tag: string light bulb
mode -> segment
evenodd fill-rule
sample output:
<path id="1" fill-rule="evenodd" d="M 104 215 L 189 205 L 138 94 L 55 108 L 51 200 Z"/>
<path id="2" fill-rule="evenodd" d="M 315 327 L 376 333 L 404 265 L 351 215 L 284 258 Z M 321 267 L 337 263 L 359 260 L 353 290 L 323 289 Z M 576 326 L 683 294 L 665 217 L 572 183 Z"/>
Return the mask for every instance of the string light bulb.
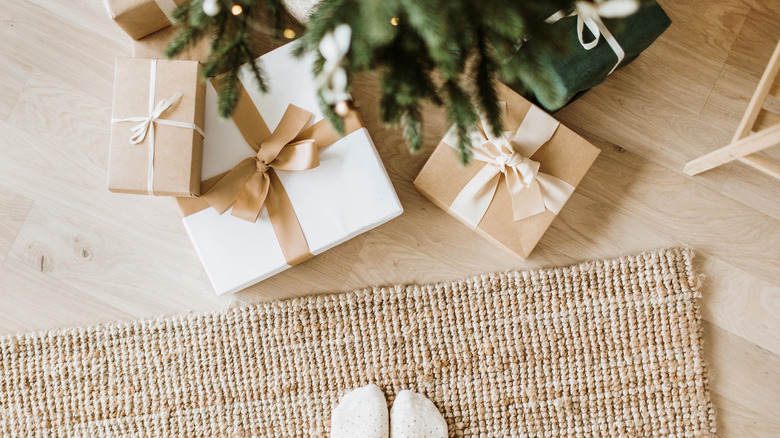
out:
<path id="1" fill-rule="evenodd" d="M 392 17 L 390 21 L 391 25 L 394 26 L 398 26 L 399 22 L 399 21 L 398 17 Z"/>
<path id="2" fill-rule="evenodd" d="M 231 12 L 235 17 L 243 12 L 243 8 L 240 5 L 236 4 L 231 8 Z"/>
<path id="3" fill-rule="evenodd" d="M 348 115 L 349 111 L 349 106 L 347 102 L 343 100 L 338 102 L 337 102 L 334 108 L 335 113 L 341 117 L 345 117 Z"/>
<path id="4" fill-rule="evenodd" d="M 288 39 L 293 39 L 296 35 L 295 31 L 289 28 L 288 28 L 283 31 L 283 36 Z"/>

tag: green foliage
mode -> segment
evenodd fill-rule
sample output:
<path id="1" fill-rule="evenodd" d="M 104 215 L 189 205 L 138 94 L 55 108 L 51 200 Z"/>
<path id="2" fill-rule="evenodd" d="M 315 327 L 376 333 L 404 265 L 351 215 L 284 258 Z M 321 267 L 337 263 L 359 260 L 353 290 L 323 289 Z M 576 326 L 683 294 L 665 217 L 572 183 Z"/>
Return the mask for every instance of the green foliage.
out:
<path id="1" fill-rule="evenodd" d="M 493 133 L 500 134 L 503 130 L 496 86 L 497 79 L 514 80 L 517 73 L 515 54 L 524 37 L 531 35 L 552 40 L 551 46 L 556 47 L 543 21 L 555 11 L 572 9 L 573 0 L 323 0 L 315 9 L 295 51 L 317 50 L 320 40 L 339 24 L 346 23 L 352 28 L 352 42 L 343 64 L 349 76 L 366 71 L 380 71 L 380 112 L 382 121 L 390 125 L 402 125 L 404 136 L 412 152 L 422 148 L 422 104 L 427 101 L 444 107 L 449 122 L 453 124 L 460 137 L 458 149 L 461 160 L 465 163 L 469 161 L 468 134 L 483 115 Z M 238 84 L 238 71 L 246 62 L 261 87 L 265 86 L 261 67 L 252 62 L 251 50 L 248 44 L 250 24 L 263 13 L 272 18 L 278 32 L 282 17 L 281 0 L 236 0 L 245 11 L 237 16 L 230 15 L 231 0 L 220 0 L 221 12 L 212 18 L 203 13 L 201 0 L 194 0 L 175 12 L 179 30 L 166 54 L 173 56 L 206 35 L 211 37 L 211 54 L 203 70 L 208 77 L 226 75 L 220 93 L 220 115 L 228 116 L 236 104 L 235 88 Z M 344 127 L 334 110 L 320 99 L 325 113 L 337 129 Z M 321 71 L 324 61 L 318 52 L 314 73 Z"/>
<path id="2" fill-rule="evenodd" d="M 422 104 L 426 101 L 443 106 L 449 122 L 453 124 L 460 137 L 458 148 L 460 159 L 465 163 L 469 161 L 468 135 L 483 114 L 493 133 L 500 134 L 503 130 L 496 86 L 497 79 L 511 79 L 514 72 L 509 64 L 526 34 L 549 37 L 543 20 L 558 10 L 572 8 L 572 0 L 335 0 L 324 0 L 315 11 L 301 40 L 301 50 L 315 50 L 322 36 L 343 22 L 351 26 L 353 32 L 351 48 L 344 66 L 349 75 L 365 71 L 381 71 L 380 112 L 383 123 L 403 126 L 403 134 L 411 151 L 419 150 L 422 145 Z M 397 27 L 390 23 L 395 16 Z"/>
<path id="3" fill-rule="evenodd" d="M 238 100 L 240 83 L 239 76 L 242 66 L 247 65 L 248 71 L 252 74 L 261 90 L 267 91 L 267 84 L 261 67 L 255 60 L 255 55 L 250 45 L 251 30 L 257 28 L 263 15 L 271 17 L 274 23 L 273 29 L 280 29 L 283 15 L 281 0 L 238 0 L 235 4 L 242 6 L 242 13 L 234 16 L 230 10 L 234 3 L 230 0 L 218 0 L 220 11 L 214 17 L 203 13 L 202 0 L 193 0 L 177 9 L 174 14 L 174 24 L 179 29 L 166 49 L 165 54 L 170 59 L 196 44 L 203 38 L 210 37 L 210 50 L 208 58 L 204 63 L 203 74 L 206 79 L 220 78 L 218 111 L 221 117 L 226 118 L 233 114 Z"/>

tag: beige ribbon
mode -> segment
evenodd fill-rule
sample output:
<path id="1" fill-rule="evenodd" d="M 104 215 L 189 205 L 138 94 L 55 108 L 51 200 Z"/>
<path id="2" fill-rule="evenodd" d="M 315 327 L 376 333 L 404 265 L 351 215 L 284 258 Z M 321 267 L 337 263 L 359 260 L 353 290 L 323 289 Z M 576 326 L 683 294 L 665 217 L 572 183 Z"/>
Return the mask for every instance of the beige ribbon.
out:
<path id="1" fill-rule="evenodd" d="M 617 62 L 610 71 L 608 75 L 615 71 L 625 57 L 625 53 L 619 43 L 603 22 L 596 9 L 593 5 L 587 2 L 576 2 L 574 11 L 568 16 L 577 15 L 577 32 L 579 41 L 582 47 L 586 50 L 591 50 L 597 46 L 602 35 L 617 57 Z M 548 23 L 553 23 L 567 16 L 564 11 L 558 11 L 544 21 Z M 585 42 L 584 29 L 586 26 L 595 38 L 589 42 Z"/>
<path id="2" fill-rule="evenodd" d="M 536 106 L 532 106 L 516 132 L 505 132 L 503 136 L 496 137 L 491 134 L 485 121 L 470 134 L 470 147 L 474 159 L 487 164 L 463 187 L 449 208 L 450 213 L 458 217 L 473 228 L 477 227 L 486 213 L 497 191 L 502 174 L 512 201 L 513 219 L 519 221 L 543 212 L 547 209 L 558 214 L 575 189 L 572 185 L 554 176 L 539 172 L 540 164 L 529 158 L 551 138 L 559 126 L 558 122 Z M 457 134 L 453 126 L 442 141 L 454 148 L 458 143 Z"/>
<path id="3" fill-rule="evenodd" d="M 243 87 L 239 87 L 240 95 L 233 119 L 248 144 L 256 151 L 256 155 L 241 161 L 230 171 L 203 182 L 202 190 L 206 193 L 199 198 L 179 198 L 179 204 L 185 217 L 212 206 L 221 215 L 232 205 L 232 216 L 252 222 L 256 221 L 263 206 L 265 206 L 286 261 L 290 265 L 298 264 L 312 257 L 308 245 L 289 197 L 275 170 L 302 171 L 319 166 L 319 149 L 338 141 L 341 137 L 334 132 L 325 119 L 303 130 L 311 116 L 310 112 L 290 104 L 277 127 L 272 134 Z M 344 119 L 345 135 L 362 128 L 362 124 L 356 112 L 351 111 Z M 215 87 L 219 87 L 220 83 L 214 82 Z"/>
<path id="4" fill-rule="evenodd" d="M 172 0 L 154 0 L 155 2 L 162 11 L 170 21 L 173 21 L 173 12 L 177 9 L 178 5 Z"/>
<path id="5" fill-rule="evenodd" d="M 161 100 L 155 106 L 154 102 L 156 89 L 156 59 L 152 59 L 151 63 L 149 105 L 149 116 L 144 116 L 116 119 L 112 118 L 112 123 L 133 122 L 140 122 L 131 128 L 130 144 L 139 144 L 148 136 L 148 152 L 147 191 L 149 195 L 153 195 L 155 143 L 154 126 L 156 123 L 188 129 L 192 129 L 204 136 L 203 130 L 195 124 L 191 123 L 165 119 L 161 119 L 162 114 L 182 98 L 183 94 L 179 92 L 174 93 L 170 98 Z"/>

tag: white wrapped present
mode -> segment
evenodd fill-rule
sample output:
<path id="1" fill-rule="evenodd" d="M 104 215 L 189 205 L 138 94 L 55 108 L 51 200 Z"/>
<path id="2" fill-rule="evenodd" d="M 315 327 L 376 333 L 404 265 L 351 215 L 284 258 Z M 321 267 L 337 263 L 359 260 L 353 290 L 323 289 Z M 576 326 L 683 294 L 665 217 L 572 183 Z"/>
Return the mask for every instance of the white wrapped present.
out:
<path id="1" fill-rule="evenodd" d="M 261 57 L 270 89 L 270 93 L 261 93 L 249 73 L 241 75 L 245 91 L 267 127 L 264 141 L 253 149 L 246 140 L 247 131 L 256 129 L 248 99 L 240 104 L 232 120 L 221 121 L 216 112 L 217 93 L 210 84 L 207 91 L 203 165 L 204 195 L 200 198 L 178 198 L 185 227 L 217 294 L 233 293 L 274 275 L 310 257 L 321 253 L 400 215 L 403 210 L 370 136 L 353 111 L 346 120 L 348 134 L 340 138 L 333 133 L 318 106 L 312 71 L 313 54 L 296 59 L 291 53 L 292 44 L 288 44 Z M 282 138 L 284 147 L 274 145 Z M 285 137 L 283 131 L 293 132 Z"/>

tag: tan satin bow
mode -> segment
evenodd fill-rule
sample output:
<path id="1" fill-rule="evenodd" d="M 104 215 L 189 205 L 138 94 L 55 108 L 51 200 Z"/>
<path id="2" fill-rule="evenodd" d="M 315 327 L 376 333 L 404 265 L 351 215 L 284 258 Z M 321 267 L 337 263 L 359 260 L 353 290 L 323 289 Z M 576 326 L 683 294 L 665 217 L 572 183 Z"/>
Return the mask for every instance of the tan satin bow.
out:
<path id="1" fill-rule="evenodd" d="M 537 107 L 532 106 L 526 115 L 517 131 L 506 133 L 502 136 L 493 136 L 484 121 L 470 135 L 470 147 L 474 159 L 487 164 L 466 184 L 450 206 L 450 212 L 475 229 L 486 213 L 498 188 L 501 177 L 503 176 L 512 201 L 514 221 L 519 221 L 543 212 L 548 209 L 557 214 L 574 191 L 574 186 L 551 175 L 539 172 L 540 163 L 530 159 L 533 154 L 552 138 L 560 123 Z M 457 144 L 457 135 L 452 128 L 442 141 L 453 147 Z"/>
<path id="2" fill-rule="evenodd" d="M 341 139 L 325 119 L 303 130 L 311 116 L 309 112 L 290 104 L 275 131 L 271 133 L 243 87 L 239 87 L 240 96 L 237 107 L 232 118 L 247 143 L 256 151 L 256 155 L 242 161 L 227 173 L 203 182 L 204 195 L 198 198 L 180 198 L 179 203 L 185 216 L 212 207 L 221 214 L 233 205 L 231 215 L 252 222 L 256 221 L 263 206 L 265 206 L 285 259 L 289 265 L 295 265 L 312 257 L 309 248 L 289 197 L 274 169 L 289 171 L 302 171 L 319 166 L 319 150 Z M 362 128 L 362 123 L 357 113 L 352 109 L 344 118 L 345 135 Z M 215 82 L 217 88 L 222 84 Z"/>
<path id="3" fill-rule="evenodd" d="M 233 204 L 232 215 L 251 222 L 256 221 L 262 208 L 269 196 L 279 195 L 279 188 L 284 189 L 275 174 L 274 169 L 289 171 L 300 171 L 314 168 L 319 165 L 318 148 L 314 139 L 307 139 L 293 142 L 303 129 L 311 117 L 311 113 L 293 105 L 289 105 L 276 130 L 258 145 L 253 140 L 249 143 L 257 152 L 255 157 L 247 158 L 238 164 L 204 195 L 205 200 L 221 214 Z"/>

